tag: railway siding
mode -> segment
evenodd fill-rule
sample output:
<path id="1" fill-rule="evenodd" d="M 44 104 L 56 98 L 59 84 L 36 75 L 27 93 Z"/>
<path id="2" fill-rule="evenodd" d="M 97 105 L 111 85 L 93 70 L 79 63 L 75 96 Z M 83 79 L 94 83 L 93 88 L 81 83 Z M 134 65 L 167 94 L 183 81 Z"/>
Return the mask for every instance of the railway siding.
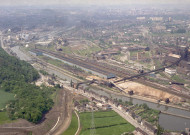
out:
<path id="1" fill-rule="evenodd" d="M 184 98 L 189 99 L 190 99 L 190 95 L 186 95 L 186 94 L 179 93 L 173 90 L 170 89 L 172 88 L 168 88 L 161 85 L 146 81 L 141 78 L 140 77 L 144 75 L 147 75 L 148 73 L 155 72 L 162 70 L 167 67 L 170 67 L 178 63 L 180 60 L 168 66 L 158 69 L 148 72 L 147 72 L 143 74 L 139 74 L 134 76 L 130 76 L 130 75 L 127 71 L 121 70 L 123 71 L 117 71 L 119 70 L 114 68 L 110 65 L 109 67 L 94 61 L 90 60 L 85 60 L 75 56 L 62 54 L 59 54 L 56 52 L 49 51 L 41 49 L 34 49 L 33 52 L 39 52 L 46 53 L 53 56 L 68 62 L 72 63 L 76 65 L 78 65 L 84 68 L 92 70 L 102 74 L 106 76 L 111 73 L 114 74 L 119 77 L 124 78 L 117 81 L 116 82 L 124 81 L 128 79 L 130 79 L 128 80 L 136 79 L 132 81 L 134 81 L 151 87 L 167 92 Z"/>

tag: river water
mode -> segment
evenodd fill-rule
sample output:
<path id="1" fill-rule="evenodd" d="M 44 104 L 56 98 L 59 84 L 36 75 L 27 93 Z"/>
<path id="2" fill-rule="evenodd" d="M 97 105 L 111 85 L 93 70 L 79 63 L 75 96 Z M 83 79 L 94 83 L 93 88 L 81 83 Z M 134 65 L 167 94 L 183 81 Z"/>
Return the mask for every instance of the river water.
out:
<path id="1" fill-rule="evenodd" d="M 184 128 L 189 128 L 190 126 L 190 119 L 187 119 L 179 117 L 168 115 L 161 113 L 160 116 L 159 120 L 159 124 L 163 127 L 165 127 L 165 129 L 177 131 L 184 131 Z"/>
<path id="2" fill-rule="evenodd" d="M 163 105 L 142 100 L 133 98 L 134 97 L 128 97 L 120 95 L 116 95 L 105 91 L 103 91 L 96 89 L 89 89 L 101 95 L 106 96 L 110 98 L 115 99 L 117 98 L 119 100 L 120 98 L 123 102 L 127 101 L 131 101 L 134 104 L 142 104 L 146 103 L 150 108 L 158 110 L 167 112 L 173 114 L 179 115 L 186 116 L 190 117 L 190 112 L 188 111 L 183 110 L 171 107 L 170 107 Z M 162 127 L 167 130 L 178 131 L 184 131 L 186 127 L 187 128 L 190 128 L 190 119 L 186 119 L 181 117 L 170 115 L 162 113 L 159 116 L 159 123 L 161 126 Z"/>
<path id="3" fill-rule="evenodd" d="M 104 91 L 97 89 L 91 89 L 93 88 L 89 89 L 101 95 L 106 96 L 113 99 L 117 98 L 118 100 L 120 99 L 125 102 L 126 101 L 130 101 L 134 104 L 142 104 L 146 103 L 150 108 L 158 110 L 163 111 L 174 114 L 179 115 L 186 116 L 190 117 L 190 111 L 187 111 L 171 107 L 170 107 L 163 105 L 142 100 L 133 98 L 134 97 L 128 97 L 120 95 L 116 95 L 106 91 Z M 159 123 L 161 126 L 162 127 L 167 130 L 178 131 L 184 131 L 186 127 L 187 128 L 190 128 L 190 119 L 186 119 L 181 117 L 170 115 L 162 113 L 159 116 Z M 50 69 L 46 69 L 49 73 L 53 73 L 59 77 L 63 79 L 67 79 L 68 81 L 72 80 L 73 82 L 77 82 L 77 80 L 73 79 L 72 78 L 62 74 L 56 71 L 54 71 Z M 82 67 L 83 70 L 87 71 L 91 71 L 91 72 L 96 74 L 98 75 L 100 74 L 99 73 L 86 69 Z M 47 56 L 56 59 L 61 60 L 59 59 L 49 55 L 45 54 Z M 73 65 L 75 65 L 74 64 L 66 62 L 67 61 L 60 60 L 68 64 Z M 101 76 L 106 76 L 104 75 L 99 75 Z M 76 64 L 75 66 L 77 66 Z"/>

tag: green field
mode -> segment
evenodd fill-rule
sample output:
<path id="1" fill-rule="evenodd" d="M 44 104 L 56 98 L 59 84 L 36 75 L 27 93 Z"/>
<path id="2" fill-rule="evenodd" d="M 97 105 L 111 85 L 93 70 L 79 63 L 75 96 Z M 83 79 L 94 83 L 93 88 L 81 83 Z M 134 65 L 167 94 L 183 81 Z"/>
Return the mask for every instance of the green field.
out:
<path id="1" fill-rule="evenodd" d="M 4 108 L 7 102 L 14 99 L 14 94 L 6 92 L 2 90 L 0 90 L 0 109 Z"/>
<path id="2" fill-rule="evenodd" d="M 94 112 L 94 116 L 95 132 L 96 132 L 95 135 L 119 135 L 125 132 L 131 132 L 135 130 L 135 127 L 129 123 L 121 117 L 116 113 L 113 111 L 101 111 L 99 112 Z M 91 123 L 92 117 L 91 112 L 87 112 L 83 113 L 80 113 L 80 118 L 82 129 L 80 135 L 89 135 L 90 133 Z"/>
<path id="3" fill-rule="evenodd" d="M 0 90 L 0 109 L 4 108 L 5 107 L 7 102 L 11 100 L 14 100 L 14 94 L 6 92 L 2 90 Z M 0 112 L 0 124 L 3 124 L 12 122 L 12 119 L 11 121 L 6 112 Z"/>
<path id="4" fill-rule="evenodd" d="M 173 75 L 171 78 L 172 80 L 177 82 L 180 83 L 186 83 L 184 79 L 183 79 L 178 75 Z"/>
<path id="5" fill-rule="evenodd" d="M 77 117 L 75 113 L 74 114 L 73 112 L 72 117 L 71 123 L 69 127 L 62 135 L 74 135 L 76 133 L 78 126 L 78 121 Z"/>
<path id="6" fill-rule="evenodd" d="M 5 112 L 0 112 L 0 125 L 3 124 L 7 123 L 11 123 L 13 121 L 7 116 L 9 115 Z"/>

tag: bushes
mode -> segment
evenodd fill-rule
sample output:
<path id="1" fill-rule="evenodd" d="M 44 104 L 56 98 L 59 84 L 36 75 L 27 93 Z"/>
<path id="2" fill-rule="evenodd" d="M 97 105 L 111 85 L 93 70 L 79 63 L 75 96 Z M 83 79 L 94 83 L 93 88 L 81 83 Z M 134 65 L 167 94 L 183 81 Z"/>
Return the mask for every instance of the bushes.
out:
<path id="1" fill-rule="evenodd" d="M 46 71 L 42 70 L 39 70 L 40 73 L 44 75 L 49 75 Z"/>

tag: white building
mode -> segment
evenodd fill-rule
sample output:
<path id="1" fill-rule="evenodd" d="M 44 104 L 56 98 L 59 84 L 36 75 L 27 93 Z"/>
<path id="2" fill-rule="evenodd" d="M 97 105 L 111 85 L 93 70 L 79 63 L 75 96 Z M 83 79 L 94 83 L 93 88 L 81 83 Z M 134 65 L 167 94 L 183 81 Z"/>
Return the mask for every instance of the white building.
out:
<path id="1" fill-rule="evenodd" d="M 140 20 L 145 20 L 147 18 L 145 17 L 138 17 L 135 19 Z"/>
<path id="2" fill-rule="evenodd" d="M 165 68 L 165 72 L 172 75 L 172 74 L 176 74 L 176 69 L 169 68 Z"/>
<path id="3" fill-rule="evenodd" d="M 102 103 L 98 103 L 96 104 L 98 107 L 102 107 L 104 105 Z"/>
<path id="4" fill-rule="evenodd" d="M 122 105 L 119 105 L 118 108 L 120 110 L 122 110 Z"/>
<path id="5" fill-rule="evenodd" d="M 155 21 L 162 21 L 163 19 L 163 17 L 150 17 L 150 20 Z"/>

